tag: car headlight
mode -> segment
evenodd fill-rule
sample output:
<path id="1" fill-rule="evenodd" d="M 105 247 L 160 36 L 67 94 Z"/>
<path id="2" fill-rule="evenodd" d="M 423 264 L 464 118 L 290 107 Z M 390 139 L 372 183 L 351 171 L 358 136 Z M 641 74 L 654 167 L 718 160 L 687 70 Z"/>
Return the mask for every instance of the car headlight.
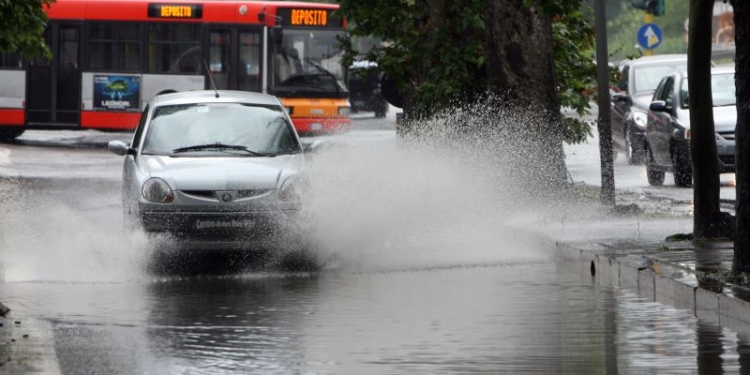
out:
<path id="1" fill-rule="evenodd" d="M 142 190 L 142 194 L 145 199 L 150 202 L 159 203 L 172 203 L 174 200 L 174 196 L 172 191 L 168 184 L 164 180 L 157 178 L 151 178 L 144 184 Z"/>
<path id="2" fill-rule="evenodd" d="M 296 179 L 291 178 L 286 180 L 280 189 L 278 195 L 279 201 L 287 203 L 298 203 L 300 199 L 300 194 L 299 185 L 297 181 L 293 181 Z"/>
<path id="3" fill-rule="evenodd" d="M 350 115 L 350 107 L 339 107 L 338 110 L 338 114 L 341 116 L 346 116 Z"/>
<path id="4" fill-rule="evenodd" d="M 633 112 L 633 117 L 634 123 L 638 126 L 644 129 L 647 123 L 647 114 L 642 112 Z"/>

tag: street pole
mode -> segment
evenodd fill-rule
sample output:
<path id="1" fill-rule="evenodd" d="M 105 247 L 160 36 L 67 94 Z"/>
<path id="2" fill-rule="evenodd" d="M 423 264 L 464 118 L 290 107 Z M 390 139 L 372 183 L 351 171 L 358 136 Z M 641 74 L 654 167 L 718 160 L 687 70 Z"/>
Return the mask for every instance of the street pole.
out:
<path id="1" fill-rule="evenodd" d="M 603 205 L 615 207 L 615 189 L 613 159 L 613 150 L 610 115 L 609 71 L 606 21 L 605 0 L 595 0 L 596 57 L 597 65 L 598 109 L 598 127 L 601 167 L 601 185 L 600 200 Z"/>

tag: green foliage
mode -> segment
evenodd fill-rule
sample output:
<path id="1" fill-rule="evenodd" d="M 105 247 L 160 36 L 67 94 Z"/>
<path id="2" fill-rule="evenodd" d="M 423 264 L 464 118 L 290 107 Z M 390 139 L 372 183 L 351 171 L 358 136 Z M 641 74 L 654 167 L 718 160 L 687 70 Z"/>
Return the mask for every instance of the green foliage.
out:
<path id="1" fill-rule="evenodd" d="M 432 17 L 426 0 L 403 1 L 399 0 L 384 0 L 375 2 L 355 0 L 340 0 L 340 12 L 352 25 L 350 32 L 354 37 L 374 37 L 386 42 L 367 51 L 357 51 L 348 40 L 343 47 L 348 51 L 344 63 L 347 67 L 356 57 L 373 61 L 400 85 L 399 89 L 413 104 L 411 115 L 417 117 L 429 117 L 446 104 L 472 98 L 486 89 L 484 71 L 485 57 L 484 48 L 486 3 L 482 0 L 455 2 L 446 1 L 442 14 L 450 16 L 440 19 Z M 526 0 L 526 5 L 540 9 L 552 19 L 555 65 L 558 87 L 558 98 L 561 105 L 573 109 L 580 115 L 590 113 L 590 102 L 596 86 L 596 67 L 593 55 L 594 31 L 581 10 L 581 0 Z M 591 133 L 590 125 L 578 119 L 567 118 L 563 120 L 565 140 L 570 143 L 584 142 Z"/>
<path id="2" fill-rule="evenodd" d="M 554 53 L 559 102 L 562 106 L 572 108 L 579 116 L 590 113 L 590 102 L 596 90 L 596 66 L 594 56 L 594 45 L 595 39 L 593 27 L 587 22 L 582 11 L 574 10 L 564 14 L 555 15 L 552 23 L 553 31 Z M 566 142 L 571 144 L 584 142 L 591 133 L 591 125 L 577 118 L 564 118 L 564 138 Z"/>
<path id="3" fill-rule="evenodd" d="M 55 0 L 0 0 L 0 51 L 7 52 L 15 52 L 27 57 L 43 56 L 50 57 L 51 53 L 44 40 L 43 35 L 47 21 L 47 17 L 42 6 L 48 6 Z"/>
<path id="4" fill-rule="evenodd" d="M 399 85 L 399 90 L 409 98 L 411 116 L 418 118 L 431 116 L 440 108 L 450 102 L 484 89 L 484 0 L 473 0 L 462 2 L 444 2 L 444 8 L 437 12 L 423 0 L 404 2 L 400 0 L 386 0 L 374 2 L 354 0 L 341 0 L 340 13 L 352 22 L 353 26 L 350 31 L 353 36 L 372 37 L 387 41 L 369 51 L 355 51 L 348 45 L 348 53 L 344 61 L 346 67 L 358 55 L 375 62 Z"/>

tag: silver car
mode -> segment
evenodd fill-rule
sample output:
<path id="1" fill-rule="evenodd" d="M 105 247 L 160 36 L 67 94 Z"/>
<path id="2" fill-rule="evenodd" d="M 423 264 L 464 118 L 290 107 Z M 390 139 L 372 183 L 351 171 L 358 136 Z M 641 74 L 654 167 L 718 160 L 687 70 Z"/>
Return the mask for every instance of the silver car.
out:
<path id="1" fill-rule="evenodd" d="M 120 141 L 111 141 L 108 147 L 113 153 L 124 156 L 122 202 L 127 224 L 151 233 L 168 233 L 173 238 L 190 240 L 191 244 L 201 244 L 215 248 L 239 247 L 276 240 L 294 231 L 300 206 L 299 192 L 305 182 L 303 176 L 306 164 L 303 145 L 283 105 L 273 96 L 255 93 L 231 91 L 195 91 L 156 96 L 147 104 L 130 145 Z"/>
<path id="2" fill-rule="evenodd" d="M 651 102 L 646 127 L 647 171 L 648 182 L 652 185 L 662 185 L 665 178 L 665 172 L 673 172 L 676 186 L 689 188 L 692 184 L 692 164 L 690 148 L 691 128 L 688 83 L 687 73 L 683 71 L 676 71 L 665 76 L 658 85 Z M 711 72 L 711 85 L 713 104 L 713 113 L 719 173 L 735 173 L 735 130 L 737 119 L 735 80 L 735 67 L 727 67 L 713 68 Z"/>

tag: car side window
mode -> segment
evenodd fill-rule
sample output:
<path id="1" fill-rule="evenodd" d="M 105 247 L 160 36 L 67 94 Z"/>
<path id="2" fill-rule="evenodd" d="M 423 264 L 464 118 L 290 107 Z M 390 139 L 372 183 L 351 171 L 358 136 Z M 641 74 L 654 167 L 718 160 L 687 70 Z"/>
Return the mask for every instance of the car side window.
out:
<path id="1" fill-rule="evenodd" d="M 657 87 L 652 98 L 652 101 L 661 100 L 663 100 L 664 84 L 666 79 L 667 78 L 663 79 L 662 80 Z"/>
<path id="2" fill-rule="evenodd" d="M 622 71 L 620 75 L 620 79 L 618 83 L 618 87 L 623 91 L 626 92 L 628 91 L 629 71 L 629 65 L 624 65 L 622 69 Z"/>
<path id="3" fill-rule="evenodd" d="M 666 81 L 664 86 L 664 90 L 663 97 L 667 107 L 671 107 L 673 106 L 674 98 L 674 77 L 670 76 L 665 79 L 667 80 Z"/>
<path id="4" fill-rule="evenodd" d="M 134 134 L 133 140 L 131 146 L 135 148 L 139 145 L 142 138 L 144 129 L 146 124 L 146 120 L 148 116 L 149 106 L 147 105 L 143 111 L 140 118 L 139 123 Z"/>

